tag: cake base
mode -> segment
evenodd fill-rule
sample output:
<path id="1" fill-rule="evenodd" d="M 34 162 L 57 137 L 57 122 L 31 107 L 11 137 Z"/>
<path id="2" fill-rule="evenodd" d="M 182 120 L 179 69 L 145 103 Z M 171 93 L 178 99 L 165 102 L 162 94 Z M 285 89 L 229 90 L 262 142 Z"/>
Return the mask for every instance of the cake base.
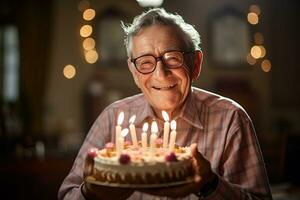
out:
<path id="1" fill-rule="evenodd" d="M 145 189 L 158 188 L 162 188 L 179 186 L 191 183 L 193 182 L 193 177 L 189 177 L 184 181 L 180 181 L 164 183 L 146 184 L 135 184 L 117 183 L 103 182 L 98 180 L 94 177 L 93 176 L 89 176 L 84 180 L 88 183 L 96 185 L 109 187 L 124 188 L 128 188 Z"/>

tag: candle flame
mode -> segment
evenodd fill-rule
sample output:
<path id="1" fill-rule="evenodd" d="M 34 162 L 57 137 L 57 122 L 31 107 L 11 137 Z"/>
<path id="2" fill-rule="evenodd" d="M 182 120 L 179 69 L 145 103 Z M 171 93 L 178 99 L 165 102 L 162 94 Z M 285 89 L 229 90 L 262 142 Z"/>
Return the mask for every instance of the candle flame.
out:
<path id="1" fill-rule="evenodd" d="M 144 122 L 143 129 L 142 127 L 143 132 L 147 132 L 148 128 L 148 126 L 149 126 L 147 122 L 145 124 Z"/>
<path id="2" fill-rule="evenodd" d="M 171 122 L 171 130 L 176 130 L 176 122 L 177 121 L 173 120 Z"/>
<path id="3" fill-rule="evenodd" d="M 157 133 L 158 131 L 158 126 L 156 121 L 153 121 L 151 125 L 151 132 L 153 133 Z"/>
<path id="4" fill-rule="evenodd" d="M 162 113 L 162 114 L 164 121 L 169 121 L 169 117 L 167 112 L 163 110 Z"/>
<path id="5" fill-rule="evenodd" d="M 130 120 L 129 118 L 129 123 L 132 124 L 133 124 L 136 118 L 136 115 L 132 115 L 134 116 L 131 116 Z"/>
<path id="6" fill-rule="evenodd" d="M 121 125 L 124 119 L 124 112 L 122 111 L 119 115 L 118 117 L 117 124 L 120 125 Z"/>
<path id="7" fill-rule="evenodd" d="M 122 130 L 120 134 L 122 137 L 126 137 L 126 136 L 129 132 L 128 128 L 126 128 Z"/>

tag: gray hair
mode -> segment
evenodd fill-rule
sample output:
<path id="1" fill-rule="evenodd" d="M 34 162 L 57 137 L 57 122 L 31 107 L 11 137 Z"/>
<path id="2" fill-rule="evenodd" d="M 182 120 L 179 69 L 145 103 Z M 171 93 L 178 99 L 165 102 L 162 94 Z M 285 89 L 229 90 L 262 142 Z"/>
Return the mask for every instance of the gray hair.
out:
<path id="1" fill-rule="evenodd" d="M 130 43 L 133 36 L 137 35 L 139 31 L 143 28 L 148 27 L 152 25 L 158 24 L 174 26 L 180 30 L 186 36 L 185 41 L 186 39 L 186 49 L 185 50 L 189 51 L 200 50 L 200 35 L 192 25 L 185 22 L 181 16 L 177 14 L 168 13 L 162 8 L 155 8 L 147 11 L 135 17 L 132 24 L 125 24 L 121 21 L 121 25 L 125 33 L 125 37 L 124 41 L 126 48 L 128 56 L 130 57 Z"/>

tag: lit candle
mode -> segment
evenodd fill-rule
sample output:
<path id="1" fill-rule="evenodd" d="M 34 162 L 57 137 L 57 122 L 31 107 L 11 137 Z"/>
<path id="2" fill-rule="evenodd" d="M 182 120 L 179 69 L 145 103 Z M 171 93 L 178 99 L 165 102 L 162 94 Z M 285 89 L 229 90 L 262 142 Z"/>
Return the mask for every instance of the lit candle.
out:
<path id="1" fill-rule="evenodd" d="M 173 120 L 171 122 L 171 130 L 172 130 L 170 134 L 169 150 L 169 151 L 173 151 L 175 145 L 177 132 L 176 131 L 176 122 L 177 121 Z"/>
<path id="2" fill-rule="evenodd" d="M 118 117 L 117 121 L 117 125 L 115 129 L 115 137 L 116 149 L 120 148 L 119 145 L 118 140 L 120 136 L 121 131 L 122 127 L 121 129 L 121 124 L 123 123 L 124 117 L 124 112 L 121 112 Z"/>
<path id="3" fill-rule="evenodd" d="M 144 123 L 142 130 L 143 130 L 141 137 L 142 139 L 142 146 L 143 148 L 147 148 L 147 137 L 148 123 L 146 123 L 148 122 Z"/>
<path id="4" fill-rule="evenodd" d="M 154 156 L 156 146 L 157 134 L 158 130 L 158 126 L 156 122 L 157 121 L 153 121 L 151 125 L 151 129 L 150 144 L 151 156 Z"/>
<path id="5" fill-rule="evenodd" d="M 162 111 L 162 115 L 164 119 L 165 123 L 164 121 L 164 126 L 163 141 L 163 148 L 166 149 L 168 144 L 169 136 L 169 127 L 170 129 L 169 117 L 166 111 Z"/>
<path id="6" fill-rule="evenodd" d="M 134 147 L 138 148 L 138 145 L 136 133 L 135 125 L 133 124 L 136 118 L 136 115 L 133 115 L 129 120 L 130 125 L 129 126 L 130 131 L 131 135 L 132 142 Z"/>
<path id="7" fill-rule="evenodd" d="M 117 155 L 120 155 L 122 152 L 124 148 L 124 142 L 125 138 L 129 131 L 126 127 L 125 129 L 123 129 L 120 133 L 120 137 L 118 139 L 118 145 L 119 143 L 117 151 Z"/>

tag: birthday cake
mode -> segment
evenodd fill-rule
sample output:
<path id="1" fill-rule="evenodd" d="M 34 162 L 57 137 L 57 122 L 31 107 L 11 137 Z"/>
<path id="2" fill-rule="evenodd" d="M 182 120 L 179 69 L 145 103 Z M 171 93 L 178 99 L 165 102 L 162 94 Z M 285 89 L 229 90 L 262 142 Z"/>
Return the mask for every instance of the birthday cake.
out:
<path id="1" fill-rule="evenodd" d="M 98 150 L 94 160 L 94 177 L 97 181 L 110 183 L 133 184 L 156 184 L 186 181 L 189 176 L 190 178 L 192 171 L 190 147 L 181 147 L 175 146 L 174 150 L 171 152 L 163 148 L 158 145 L 154 148 L 143 148 L 140 144 L 137 148 L 132 145 L 126 145 L 121 154 L 117 156 L 113 143 L 108 143 L 104 149 Z"/>

